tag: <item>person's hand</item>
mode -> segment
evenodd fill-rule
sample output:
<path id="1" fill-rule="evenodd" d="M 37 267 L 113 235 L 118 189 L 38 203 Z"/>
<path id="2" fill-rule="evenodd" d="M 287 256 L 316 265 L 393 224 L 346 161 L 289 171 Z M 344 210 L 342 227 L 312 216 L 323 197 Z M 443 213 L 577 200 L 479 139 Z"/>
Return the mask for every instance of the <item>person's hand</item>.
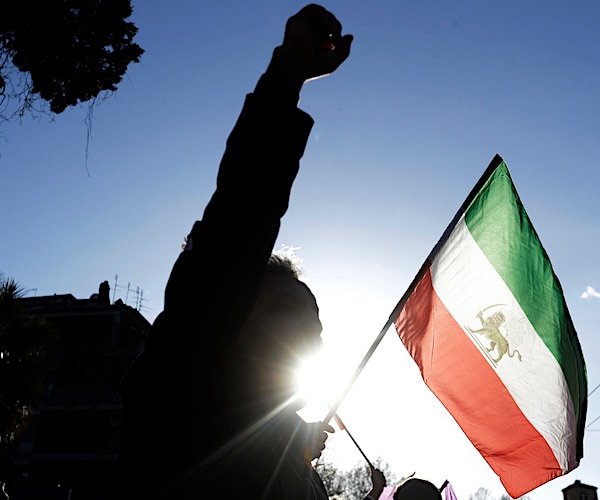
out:
<path id="1" fill-rule="evenodd" d="M 311 461 L 320 457 L 325 447 L 325 442 L 328 437 L 327 433 L 331 433 L 335 432 L 334 428 L 328 424 L 323 422 L 307 423 L 308 435 L 305 447 L 305 455 L 308 461 Z"/>
<path id="2" fill-rule="evenodd" d="M 386 480 L 384 474 L 378 469 L 371 467 L 371 472 L 372 488 L 369 494 L 372 498 L 377 499 L 382 494 L 383 490 L 386 485 Z"/>
<path id="3" fill-rule="evenodd" d="M 285 65 L 290 77 L 300 83 L 327 75 L 336 70 L 349 56 L 353 35 L 342 35 L 342 26 L 335 16 L 320 5 L 310 4 L 305 7 L 287 21 L 283 44 L 275 50 L 274 59 Z"/>

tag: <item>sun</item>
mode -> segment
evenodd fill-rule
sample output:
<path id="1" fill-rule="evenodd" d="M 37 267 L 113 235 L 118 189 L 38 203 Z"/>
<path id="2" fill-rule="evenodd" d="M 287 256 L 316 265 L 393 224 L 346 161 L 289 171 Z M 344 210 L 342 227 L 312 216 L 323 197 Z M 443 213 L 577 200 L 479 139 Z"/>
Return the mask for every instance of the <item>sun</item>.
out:
<path id="1" fill-rule="evenodd" d="M 351 377 L 354 366 L 348 363 L 347 359 L 325 346 L 320 353 L 304 360 L 296 374 L 297 395 L 301 400 L 306 401 L 306 405 L 300 413 L 303 418 L 312 421 L 324 419 L 331 407 L 344 392 Z"/>
<path id="2" fill-rule="evenodd" d="M 333 402 L 333 397 L 335 397 L 329 383 L 323 375 L 327 360 L 323 352 L 305 359 L 301 364 L 296 375 L 297 394 L 300 398 L 310 403 L 326 403 L 329 401 Z"/>

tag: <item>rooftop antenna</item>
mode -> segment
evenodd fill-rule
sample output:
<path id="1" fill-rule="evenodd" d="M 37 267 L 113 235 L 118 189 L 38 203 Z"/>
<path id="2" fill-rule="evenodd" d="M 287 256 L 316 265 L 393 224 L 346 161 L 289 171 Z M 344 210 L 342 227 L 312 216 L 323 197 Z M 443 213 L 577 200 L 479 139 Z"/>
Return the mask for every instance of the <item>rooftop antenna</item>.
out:
<path id="1" fill-rule="evenodd" d="M 144 291 L 138 285 L 134 290 L 129 281 L 126 287 L 118 284 L 118 275 L 115 275 L 115 283 L 113 293 L 113 304 L 116 298 L 117 289 L 121 290 L 125 290 L 125 298 L 123 302 L 128 305 L 130 292 L 135 295 L 134 301 L 135 305 L 134 308 L 141 312 L 145 309 L 150 310 L 150 308 L 146 308 L 143 304 L 144 301 L 148 301 L 148 299 L 144 298 Z"/>
<path id="2" fill-rule="evenodd" d="M 117 288 L 118 274 L 116 274 L 115 277 L 115 284 L 113 290 L 113 297 L 112 302 L 114 305 L 115 299 L 115 297 Z"/>
<path id="3" fill-rule="evenodd" d="M 128 282 L 127 285 L 127 290 L 124 303 L 127 304 L 128 302 L 128 298 L 130 290 L 130 282 Z"/>

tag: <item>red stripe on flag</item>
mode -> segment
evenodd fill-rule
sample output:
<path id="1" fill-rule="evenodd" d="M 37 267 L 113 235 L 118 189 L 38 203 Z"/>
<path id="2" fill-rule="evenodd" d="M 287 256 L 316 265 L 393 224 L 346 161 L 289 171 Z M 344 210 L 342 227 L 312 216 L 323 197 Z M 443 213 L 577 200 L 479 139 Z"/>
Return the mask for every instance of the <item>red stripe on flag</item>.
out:
<path id="1" fill-rule="evenodd" d="M 397 332 L 405 346 L 420 368 L 423 379 L 431 390 L 453 416 L 459 425 L 501 480 L 507 491 L 512 497 L 518 497 L 563 473 L 552 451 L 544 439 L 523 414 L 497 374 L 443 304 L 433 288 L 429 269 L 406 303 L 395 324 Z"/>

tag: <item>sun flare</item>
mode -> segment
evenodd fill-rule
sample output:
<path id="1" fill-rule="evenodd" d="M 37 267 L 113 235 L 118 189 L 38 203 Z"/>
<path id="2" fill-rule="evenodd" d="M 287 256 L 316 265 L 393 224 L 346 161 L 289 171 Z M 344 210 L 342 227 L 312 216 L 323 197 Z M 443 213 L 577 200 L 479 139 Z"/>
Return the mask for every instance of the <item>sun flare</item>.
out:
<path id="1" fill-rule="evenodd" d="M 297 373 L 297 393 L 299 398 L 307 403 L 302 413 L 306 419 L 315 420 L 323 419 L 331 407 L 344 392 L 352 373 L 348 365 L 343 359 L 324 348 L 322 352 L 315 356 L 305 359 Z"/>

